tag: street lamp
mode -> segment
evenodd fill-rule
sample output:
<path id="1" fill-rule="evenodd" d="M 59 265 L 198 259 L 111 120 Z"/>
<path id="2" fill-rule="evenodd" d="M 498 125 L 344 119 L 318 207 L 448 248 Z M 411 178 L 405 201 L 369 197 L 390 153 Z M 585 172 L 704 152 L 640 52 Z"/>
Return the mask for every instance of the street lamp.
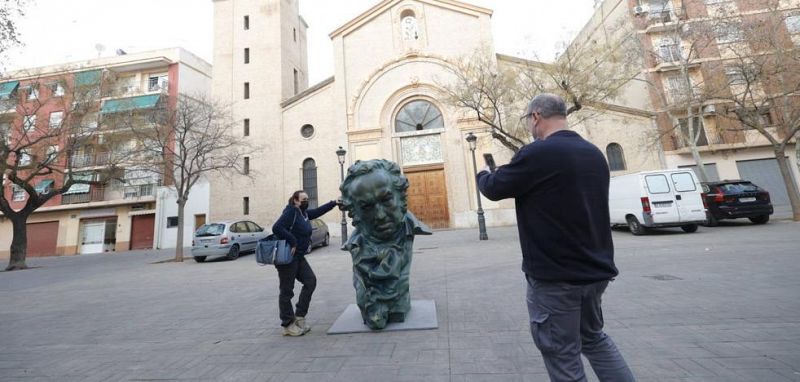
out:
<path id="1" fill-rule="evenodd" d="M 477 207 L 478 207 L 477 211 L 479 228 L 479 240 L 488 240 L 488 237 L 485 224 L 484 212 L 482 208 L 480 190 L 476 179 L 475 178 L 476 185 Z M 476 176 L 477 174 L 477 168 L 475 156 L 476 145 L 477 141 L 477 137 L 471 132 L 466 136 L 466 140 L 469 144 L 470 149 L 472 157 L 473 166 Z"/>
<path id="2" fill-rule="evenodd" d="M 344 181 L 344 172 L 343 167 L 345 162 L 346 150 L 339 146 L 338 150 L 336 150 L 336 154 L 338 158 L 338 161 L 340 165 L 340 173 L 341 185 Z M 347 229 L 346 212 L 342 211 L 341 229 L 342 231 L 342 246 L 346 243 L 348 236 Z"/>

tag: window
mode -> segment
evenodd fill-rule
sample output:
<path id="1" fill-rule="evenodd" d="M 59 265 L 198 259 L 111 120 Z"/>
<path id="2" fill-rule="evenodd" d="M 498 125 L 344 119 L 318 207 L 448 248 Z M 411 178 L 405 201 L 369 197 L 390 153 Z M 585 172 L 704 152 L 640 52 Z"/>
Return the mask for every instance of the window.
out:
<path id="1" fill-rule="evenodd" d="M 303 190 L 308 194 L 309 200 L 309 208 L 316 208 L 318 201 L 317 178 L 317 168 L 315 162 L 311 157 L 304 160 L 302 166 Z"/>
<path id="2" fill-rule="evenodd" d="M 26 133 L 31 131 L 35 129 L 36 121 L 36 116 L 35 114 L 33 115 L 29 115 L 24 117 L 23 122 L 23 129 Z"/>
<path id="3" fill-rule="evenodd" d="M 57 129 L 61 127 L 64 113 L 60 111 L 56 112 L 54 112 L 50 113 L 49 123 L 49 127 L 52 129 Z"/>
<path id="4" fill-rule="evenodd" d="M 744 36 L 741 22 L 733 21 L 718 26 L 714 28 L 714 30 L 718 44 L 723 44 L 737 42 L 744 40 Z"/>
<path id="5" fill-rule="evenodd" d="M 731 0 L 704 0 L 705 4 L 707 5 L 718 4 L 733 1 Z"/>
<path id="6" fill-rule="evenodd" d="M 732 66 L 725 66 L 725 73 L 728 80 L 728 84 L 733 86 L 742 85 L 747 85 L 747 78 L 744 73 L 740 67 Z"/>
<path id="7" fill-rule="evenodd" d="M 769 110 L 760 110 L 758 114 L 758 116 L 759 122 L 761 126 L 770 126 L 774 125 L 774 122 L 772 118 L 771 114 Z"/>
<path id="8" fill-rule="evenodd" d="M 676 192 L 689 192 L 697 190 L 694 178 L 690 173 L 686 172 L 682 172 L 678 173 L 671 174 L 671 176 Z"/>
<path id="9" fill-rule="evenodd" d="M 306 124 L 301 127 L 301 133 L 302 137 L 306 138 L 310 138 L 312 137 L 314 133 L 314 129 L 313 125 L 307 124 Z"/>
<path id="10" fill-rule="evenodd" d="M 704 129 L 703 120 L 700 116 L 694 116 L 692 126 L 689 126 L 689 118 L 678 118 L 682 139 L 687 140 L 685 139 L 691 140 L 696 138 L 695 143 L 696 146 L 708 146 L 708 141 Z M 686 146 L 691 142 L 685 142 Z"/>
<path id="11" fill-rule="evenodd" d="M 681 61 L 682 57 L 680 47 L 679 40 L 671 38 L 665 38 L 660 41 L 659 54 L 662 62 L 674 62 Z"/>
<path id="12" fill-rule="evenodd" d="M 178 217 L 176 216 L 172 216 L 167 218 L 167 228 L 173 228 L 178 226 Z"/>
<path id="13" fill-rule="evenodd" d="M 249 99 L 250 97 L 250 86 L 249 82 L 245 82 L 244 85 L 244 99 Z"/>
<path id="14" fill-rule="evenodd" d="M 687 79 L 681 75 L 667 76 L 667 86 L 670 98 L 673 103 L 684 101 L 694 98 L 695 94 L 692 85 L 687 84 Z"/>
<path id="15" fill-rule="evenodd" d="M 246 118 L 243 122 L 243 135 L 246 137 L 250 135 L 250 119 Z"/>
<path id="16" fill-rule="evenodd" d="M 45 163 L 50 163 L 54 161 L 57 158 L 59 150 L 59 146 L 55 145 L 52 145 L 47 148 L 46 152 Z"/>
<path id="17" fill-rule="evenodd" d="M 395 119 L 395 131 L 399 133 L 436 129 L 443 129 L 444 127 L 442 115 L 438 108 L 431 103 L 425 100 L 416 100 L 408 103 L 401 108 Z"/>
<path id="18" fill-rule="evenodd" d="M 672 4 L 670 0 L 649 0 L 649 17 L 653 19 L 661 19 L 662 22 L 669 22 L 673 19 L 671 17 L 673 9 Z"/>
<path id="19" fill-rule="evenodd" d="M 250 49 L 248 48 L 244 48 L 244 64 L 249 64 L 250 60 Z"/>
<path id="20" fill-rule="evenodd" d="M 606 151 L 607 156 L 609 164 L 610 171 L 624 171 L 626 168 L 625 164 L 624 155 L 622 148 L 618 143 L 612 143 L 607 146 Z"/>
<path id="21" fill-rule="evenodd" d="M 19 162 L 19 166 L 26 166 L 30 165 L 32 160 L 31 155 L 27 152 L 23 150 L 20 155 Z"/>
<path id="22" fill-rule="evenodd" d="M 169 80 L 167 74 L 162 74 L 160 75 L 153 75 L 149 76 L 148 81 L 148 92 L 157 92 L 162 91 L 166 92 L 168 90 Z"/>
<path id="23" fill-rule="evenodd" d="M 263 232 L 263 228 L 256 224 L 256 223 L 249 221 L 247 221 L 245 222 L 250 232 Z"/>
<path id="24" fill-rule="evenodd" d="M 65 90 L 62 84 L 60 83 L 54 83 L 49 85 L 51 92 L 52 96 L 56 97 L 60 97 L 64 95 L 65 94 Z"/>
<path id="25" fill-rule="evenodd" d="M 34 100 L 39 98 L 39 92 L 38 85 L 36 84 L 31 84 L 28 89 L 28 100 Z"/>
<path id="26" fill-rule="evenodd" d="M 243 197 L 243 215 L 249 215 L 249 207 L 250 205 L 249 200 L 250 202 L 249 197 Z"/>
<path id="27" fill-rule="evenodd" d="M 800 13 L 795 13 L 787 16 L 785 20 L 788 32 L 791 34 L 800 34 Z"/>
<path id="28" fill-rule="evenodd" d="M 297 94 L 299 90 L 299 73 L 297 69 L 293 69 L 294 90 L 294 94 Z"/>
<path id="29" fill-rule="evenodd" d="M 419 40 L 419 35 L 418 23 L 413 11 L 407 10 L 401 14 L 401 28 L 403 39 L 408 41 Z"/>
<path id="30" fill-rule="evenodd" d="M 297 33 L 296 28 L 293 28 L 293 41 L 296 42 L 297 42 Z"/>
<path id="31" fill-rule="evenodd" d="M 248 175 L 250 172 L 250 158 L 248 157 L 244 157 L 243 172 L 244 175 Z"/>
<path id="32" fill-rule="evenodd" d="M 21 187 L 13 183 L 12 188 L 12 201 L 24 201 L 26 198 L 27 192 Z"/>
<path id="33" fill-rule="evenodd" d="M 650 193 L 653 194 L 669 193 L 670 189 L 668 184 L 667 179 L 664 175 L 646 175 L 645 178 L 645 182 Z"/>
<path id="34" fill-rule="evenodd" d="M 250 28 L 250 20 L 249 15 L 245 15 L 243 19 L 243 29 L 245 30 L 249 30 Z"/>

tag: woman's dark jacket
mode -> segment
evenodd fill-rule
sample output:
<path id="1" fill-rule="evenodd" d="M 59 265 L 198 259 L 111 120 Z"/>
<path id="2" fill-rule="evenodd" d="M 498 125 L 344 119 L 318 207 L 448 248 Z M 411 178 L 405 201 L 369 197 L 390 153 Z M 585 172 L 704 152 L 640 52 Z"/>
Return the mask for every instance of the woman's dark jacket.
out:
<path id="1" fill-rule="evenodd" d="M 311 242 L 312 227 L 310 221 L 323 215 L 333 209 L 336 205 L 336 201 L 331 201 L 315 209 L 307 209 L 304 213 L 298 207 L 293 204 L 288 204 L 283 211 L 281 215 L 272 227 L 272 231 L 278 239 L 286 240 L 292 247 L 296 248 L 295 256 L 303 256 L 308 252 Z"/>

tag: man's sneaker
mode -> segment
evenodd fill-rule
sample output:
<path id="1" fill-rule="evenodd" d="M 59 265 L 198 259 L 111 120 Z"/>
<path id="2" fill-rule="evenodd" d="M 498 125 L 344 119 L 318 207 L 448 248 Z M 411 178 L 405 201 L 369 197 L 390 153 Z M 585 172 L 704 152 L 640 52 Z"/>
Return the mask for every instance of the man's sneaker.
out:
<path id="1" fill-rule="evenodd" d="M 301 316 L 297 316 L 294 322 L 295 325 L 302 329 L 303 333 L 307 333 L 311 330 L 310 326 L 307 326 L 305 318 Z"/>
<path id="2" fill-rule="evenodd" d="M 301 336 L 305 333 L 301 327 L 297 326 L 296 322 L 294 322 L 289 325 L 283 328 L 283 335 L 286 336 Z"/>

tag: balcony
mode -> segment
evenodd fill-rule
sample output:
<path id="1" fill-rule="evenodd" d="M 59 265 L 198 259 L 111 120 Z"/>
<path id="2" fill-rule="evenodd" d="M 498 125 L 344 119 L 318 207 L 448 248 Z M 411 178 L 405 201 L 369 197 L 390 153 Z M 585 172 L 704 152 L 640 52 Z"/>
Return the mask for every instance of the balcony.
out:
<path id="1" fill-rule="evenodd" d="M 93 154 L 76 155 L 71 157 L 71 164 L 72 168 L 82 168 L 100 166 L 105 166 L 109 164 L 109 161 L 111 154 L 108 152 Z"/>
<path id="2" fill-rule="evenodd" d="M 123 187 L 123 199 L 127 200 L 132 199 L 136 199 L 146 197 L 154 197 L 158 186 L 157 184 L 145 184 L 139 185 L 127 186 Z"/>
<path id="3" fill-rule="evenodd" d="M 101 187 L 91 186 L 91 187 L 88 193 L 82 193 L 66 194 L 62 195 L 61 204 L 66 205 L 82 203 L 97 202 L 104 201 L 105 193 L 105 188 Z"/>

